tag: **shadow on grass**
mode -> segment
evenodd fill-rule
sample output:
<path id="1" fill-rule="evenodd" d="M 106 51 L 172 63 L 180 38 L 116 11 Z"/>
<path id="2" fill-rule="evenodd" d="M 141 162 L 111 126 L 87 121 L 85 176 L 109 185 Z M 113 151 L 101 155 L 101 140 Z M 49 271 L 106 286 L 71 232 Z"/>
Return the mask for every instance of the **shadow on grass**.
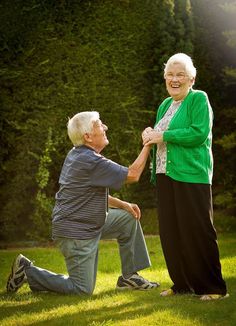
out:
<path id="1" fill-rule="evenodd" d="M 114 294 L 114 290 L 110 290 L 99 294 L 91 296 L 65 295 L 61 294 L 44 292 L 38 292 L 12 293 L 8 293 L 4 292 L 0 293 L 0 301 L 5 301 L 6 303 L 0 309 L 0 322 L 2 318 L 4 314 L 4 318 L 10 317 L 18 311 L 22 313 L 35 313 L 43 311 L 41 310 L 47 311 L 62 306 L 73 306 L 77 304 L 92 300 L 95 301 L 107 296 Z M 42 307 L 42 302 L 44 303 Z"/>
<path id="2" fill-rule="evenodd" d="M 226 279 L 230 296 L 227 300 L 220 300 L 213 302 L 201 302 L 198 297 L 186 295 L 182 296 L 175 296 L 168 298 L 161 298 L 159 295 L 159 289 L 146 292 L 140 291 L 119 292 L 114 290 L 107 291 L 88 297 L 83 297 L 43 293 L 20 293 L 11 295 L 2 293 L 0 297 L 6 302 L 0 310 L 0 324 L 6 317 L 11 317 L 16 314 L 17 318 L 21 314 L 36 316 L 42 314 L 42 319 L 30 322 L 29 324 L 40 325 L 109 325 L 109 322 L 118 324 L 137 320 L 137 326 L 140 318 L 148 318 L 152 315 L 151 320 L 161 318 L 163 323 L 166 313 L 171 317 L 186 321 L 187 320 L 196 322 L 206 325 L 223 325 L 232 326 L 236 324 L 235 306 L 236 298 L 236 277 Z"/>
<path id="3" fill-rule="evenodd" d="M 123 292 L 119 292 L 112 289 L 94 295 L 90 297 L 81 297 L 73 295 L 61 295 L 50 293 L 33 293 L 29 291 L 25 284 L 17 294 L 7 294 L 3 292 L 0 293 L 0 324 L 9 325 L 18 325 L 22 324 L 33 325 L 116 325 L 129 325 L 129 321 L 133 325 L 141 325 L 140 320 L 149 325 L 174 325 L 177 319 L 180 326 L 183 319 L 183 325 L 207 325 L 230 326 L 236 325 L 236 311 L 235 307 L 236 297 L 236 276 L 235 267 L 232 266 L 229 276 L 226 280 L 230 297 L 229 299 L 212 302 L 202 302 L 195 297 L 191 296 L 176 296 L 169 298 L 160 298 L 159 294 L 160 289 L 146 292 L 139 291 Z M 114 260 L 114 252 L 117 252 L 117 246 L 112 243 L 103 243 L 103 255 L 100 256 L 100 272 L 109 274 L 115 272 L 119 269 L 119 263 L 118 254 Z M 164 260 L 161 253 L 160 248 L 159 238 L 147 238 L 148 245 L 151 249 L 151 253 L 154 270 L 160 273 L 165 267 Z M 236 243 L 235 234 L 229 235 L 219 236 L 219 246 L 222 260 L 235 256 L 235 245 Z M 1 274 L 2 279 L 7 277 L 9 261 L 15 256 L 15 252 L 3 251 L 1 257 Z M 54 266 L 60 266 L 63 272 L 64 267 L 62 258 L 56 250 L 46 250 L 51 264 L 54 258 Z M 45 250 L 38 249 L 35 251 L 25 251 L 38 260 L 40 265 L 45 261 Z M 161 290 L 170 286 L 170 281 L 166 280 L 162 285 Z M 112 261 L 112 265 L 108 271 L 107 267 L 107 261 Z M 168 323 L 164 322 L 167 315 Z M 4 287 L 6 286 L 1 282 Z"/>

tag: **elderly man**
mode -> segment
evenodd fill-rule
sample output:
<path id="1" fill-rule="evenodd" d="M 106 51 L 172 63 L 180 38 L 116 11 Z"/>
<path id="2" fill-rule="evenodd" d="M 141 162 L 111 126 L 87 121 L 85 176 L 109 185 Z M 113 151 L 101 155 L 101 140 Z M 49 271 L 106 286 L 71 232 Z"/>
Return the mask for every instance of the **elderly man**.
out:
<path id="1" fill-rule="evenodd" d="M 151 265 L 139 219 L 141 214 L 138 206 L 113 197 L 109 195 L 109 188 L 119 190 L 124 183 L 137 182 L 145 166 L 149 153 L 149 147 L 145 145 L 139 155 L 132 165 L 127 168 L 103 157 L 100 153 L 109 143 L 106 134 L 107 126 L 100 120 L 98 111 L 77 113 L 68 123 L 68 135 L 74 146 L 68 154 L 63 165 L 59 181 L 60 187 L 56 195 L 56 201 L 52 216 L 52 236 L 58 245 L 65 259 L 68 275 L 59 275 L 35 266 L 29 259 L 20 254 L 13 263 L 12 270 L 7 282 L 7 292 L 15 292 L 27 281 L 32 291 L 49 291 L 67 294 L 92 294 L 95 286 L 97 270 L 98 252 L 98 244 L 100 239 L 109 239 L 116 238 L 118 242 L 121 261 L 122 274 L 118 279 L 116 288 L 121 290 L 126 289 L 147 290 L 156 288 L 159 284 L 155 282 L 151 282 L 140 276 L 137 272 Z"/>

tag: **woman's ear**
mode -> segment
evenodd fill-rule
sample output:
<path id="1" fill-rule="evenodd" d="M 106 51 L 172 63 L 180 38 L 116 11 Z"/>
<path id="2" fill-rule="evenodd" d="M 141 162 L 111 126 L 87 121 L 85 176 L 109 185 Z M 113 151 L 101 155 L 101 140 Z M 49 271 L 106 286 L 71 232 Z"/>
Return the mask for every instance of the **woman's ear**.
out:
<path id="1" fill-rule="evenodd" d="M 191 83 L 191 88 L 193 86 L 195 82 L 195 78 L 193 76 L 191 80 L 190 79 Z"/>

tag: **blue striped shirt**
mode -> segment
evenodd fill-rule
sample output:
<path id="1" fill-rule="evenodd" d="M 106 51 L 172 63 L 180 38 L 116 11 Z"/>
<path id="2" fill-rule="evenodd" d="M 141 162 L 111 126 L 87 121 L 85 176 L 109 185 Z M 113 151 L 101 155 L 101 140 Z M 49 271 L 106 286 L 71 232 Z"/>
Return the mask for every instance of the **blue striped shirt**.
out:
<path id="1" fill-rule="evenodd" d="M 108 159 L 97 153 L 91 148 L 83 145 L 78 147 L 74 147 L 68 154 L 63 165 L 59 181 L 60 187 L 55 197 L 56 200 L 52 216 L 52 237 L 62 237 L 78 239 L 88 239 L 96 237 L 101 231 L 102 226 L 104 225 L 108 208 L 107 206 L 109 189 L 119 190 L 126 179 L 128 172 L 128 168 L 120 165 Z"/>

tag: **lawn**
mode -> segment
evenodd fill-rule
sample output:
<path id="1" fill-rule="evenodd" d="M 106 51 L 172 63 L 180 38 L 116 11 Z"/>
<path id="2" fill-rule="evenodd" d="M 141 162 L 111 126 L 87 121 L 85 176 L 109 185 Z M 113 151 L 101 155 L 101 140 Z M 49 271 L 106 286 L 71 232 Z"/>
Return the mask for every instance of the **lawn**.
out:
<path id="1" fill-rule="evenodd" d="M 61 273 L 66 273 L 64 260 L 55 247 L 39 248 L 27 248 L 0 250 L 0 326 L 43 325 L 107 325 L 131 326 L 148 325 L 198 326 L 203 325 L 236 326 L 236 234 L 219 234 L 219 244 L 223 274 L 228 286 L 229 298 L 213 302 L 202 302 L 196 297 L 187 295 L 164 298 L 159 297 L 160 291 L 167 288 L 171 285 L 163 257 L 158 236 L 147 237 L 147 243 L 153 266 L 141 273 L 144 277 L 162 282 L 159 289 L 146 292 L 140 291 L 119 292 L 114 289 L 119 275 L 120 267 L 117 245 L 115 241 L 101 241 L 100 247 L 98 277 L 94 295 L 90 297 L 82 297 L 43 293 L 32 293 L 26 284 L 15 294 L 6 294 L 5 285 L 12 260 L 20 252 L 35 262 L 35 265 Z"/>

